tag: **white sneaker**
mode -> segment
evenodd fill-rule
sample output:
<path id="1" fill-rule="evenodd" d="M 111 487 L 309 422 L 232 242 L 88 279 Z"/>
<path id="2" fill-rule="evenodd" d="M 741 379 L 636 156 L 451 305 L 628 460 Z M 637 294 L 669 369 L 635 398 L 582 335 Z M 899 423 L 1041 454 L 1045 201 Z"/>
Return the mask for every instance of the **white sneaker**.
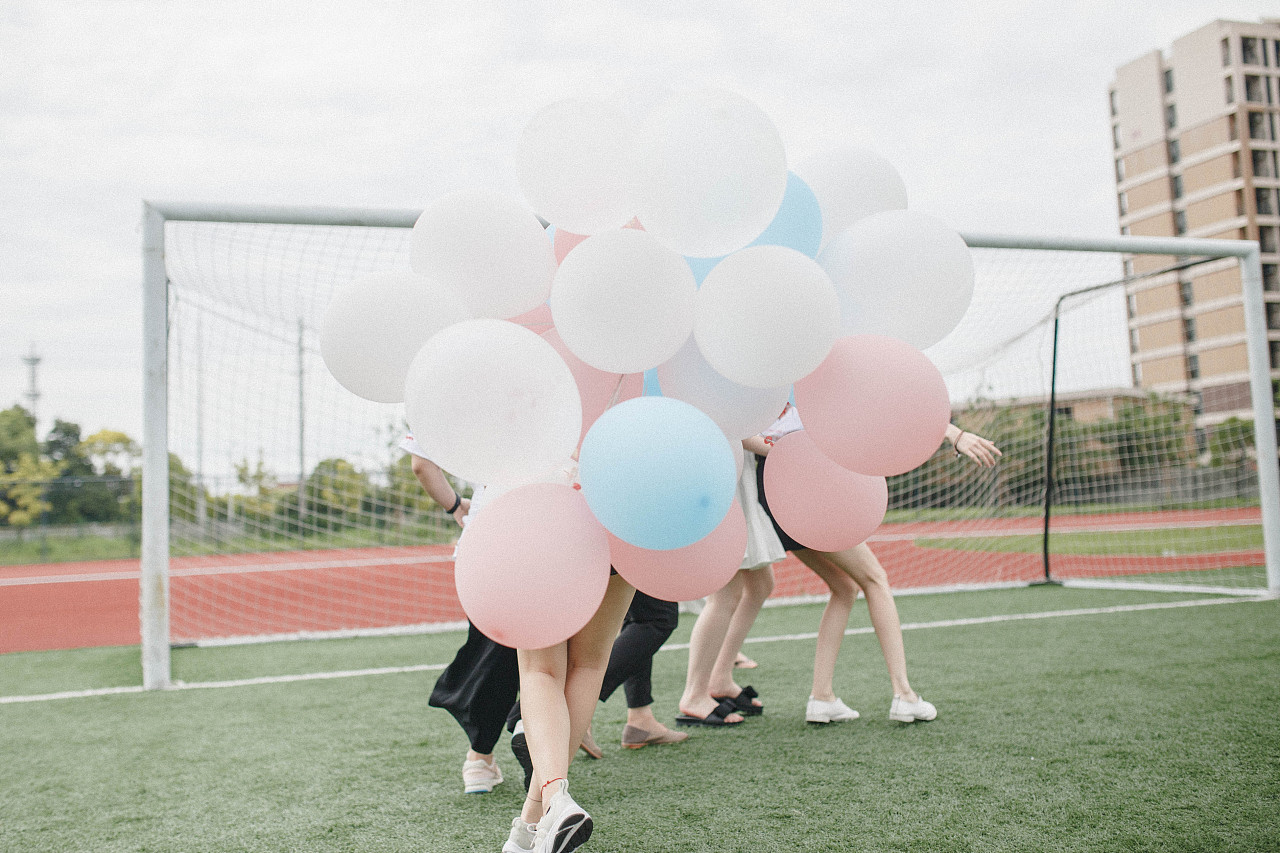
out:
<path id="1" fill-rule="evenodd" d="M 537 826 L 534 848 L 535 853 L 567 853 L 576 849 L 588 839 L 593 829 L 591 816 L 577 804 L 569 794 L 567 780 L 559 779 L 548 802 L 548 810 Z"/>
<path id="2" fill-rule="evenodd" d="M 503 781 L 503 776 L 495 760 L 492 764 L 481 759 L 464 761 L 462 774 L 464 785 L 464 792 L 468 794 L 478 794 L 491 792 L 495 786 Z"/>
<path id="3" fill-rule="evenodd" d="M 841 700 L 837 698 L 830 702 L 817 700 L 810 695 L 806 709 L 806 722 L 823 724 L 858 719 L 860 715 L 858 711 L 851 709 Z"/>
<path id="4" fill-rule="evenodd" d="M 929 721 L 935 719 L 937 715 L 937 710 L 935 706 L 918 695 L 916 702 L 910 702 L 895 694 L 888 717 L 892 720 L 905 723 L 920 721 Z"/>
<path id="5" fill-rule="evenodd" d="M 536 824 L 528 824 L 518 815 L 512 820 L 512 827 L 508 839 L 501 849 L 501 853 L 532 853 L 535 841 Z"/>

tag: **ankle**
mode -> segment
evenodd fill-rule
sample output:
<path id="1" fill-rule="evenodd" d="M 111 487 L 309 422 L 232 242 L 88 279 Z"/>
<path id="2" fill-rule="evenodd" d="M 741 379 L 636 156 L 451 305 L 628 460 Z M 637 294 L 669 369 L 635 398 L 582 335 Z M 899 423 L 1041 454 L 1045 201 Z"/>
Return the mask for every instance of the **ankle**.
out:
<path id="1" fill-rule="evenodd" d="M 810 695 L 810 699 L 822 702 L 833 702 L 837 698 L 833 691 L 830 690 L 826 691 L 815 691 Z"/>
<path id="2" fill-rule="evenodd" d="M 467 761 L 482 760 L 491 765 L 495 762 L 494 753 L 483 754 L 472 750 L 468 750 L 466 756 Z"/>

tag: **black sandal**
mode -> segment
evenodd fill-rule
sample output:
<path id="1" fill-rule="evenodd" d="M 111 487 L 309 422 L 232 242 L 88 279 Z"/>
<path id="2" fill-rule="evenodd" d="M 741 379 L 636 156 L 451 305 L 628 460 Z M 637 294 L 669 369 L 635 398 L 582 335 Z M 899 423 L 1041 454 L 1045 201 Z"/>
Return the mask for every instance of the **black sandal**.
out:
<path id="1" fill-rule="evenodd" d="M 740 712 L 732 700 L 722 700 L 713 711 L 704 717 L 699 717 L 694 715 L 682 714 L 676 716 L 675 721 L 678 725 L 689 726 L 723 727 L 740 725 L 743 721 L 730 722 L 726 719 L 729 715 Z"/>
<path id="2" fill-rule="evenodd" d="M 732 704 L 737 712 L 745 716 L 758 716 L 763 714 L 763 706 L 754 704 L 753 700 L 758 698 L 758 692 L 751 686 L 745 686 L 736 697 L 730 696 L 716 696 L 710 697 L 718 701 L 727 702 Z"/>

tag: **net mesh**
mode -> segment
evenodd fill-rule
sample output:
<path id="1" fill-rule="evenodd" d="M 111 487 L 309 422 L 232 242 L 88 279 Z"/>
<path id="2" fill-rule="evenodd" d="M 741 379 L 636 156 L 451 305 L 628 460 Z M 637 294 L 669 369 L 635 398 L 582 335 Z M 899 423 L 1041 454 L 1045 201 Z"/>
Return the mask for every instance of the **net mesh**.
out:
<path id="1" fill-rule="evenodd" d="M 334 288 L 362 274 L 407 268 L 409 230 L 395 228 L 172 222 L 166 224 L 166 265 L 170 279 L 171 635 L 174 642 L 452 624 L 463 618 L 451 581 L 453 522 L 421 489 L 397 445 L 406 431 L 402 406 L 365 402 L 336 384 L 318 356 L 317 331 Z M 1197 431 L 1194 396 L 1150 393 L 1133 386 L 1124 287 L 1118 285 L 1063 299 L 1060 313 L 1050 570 L 1054 578 L 1087 578 L 1246 589 L 1265 587 L 1256 480 L 1250 455 L 1251 434 L 1237 425 Z M 995 469 L 982 469 L 946 445 L 923 467 L 890 481 L 890 512 L 870 542 L 897 590 L 1021 582 L 1042 578 L 1047 401 L 1053 369 L 1053 314 L 1060 296 L 1122 279 L 1121 256 L 1103 253 L 977 249 L 975 301 L 956 332 L 927 352 L 946 377 L 958 427 L 992 439 L 1004 453 Z M 777 597 L 821 592 L 822 583 L 793 558 L 778 566 Z"/>

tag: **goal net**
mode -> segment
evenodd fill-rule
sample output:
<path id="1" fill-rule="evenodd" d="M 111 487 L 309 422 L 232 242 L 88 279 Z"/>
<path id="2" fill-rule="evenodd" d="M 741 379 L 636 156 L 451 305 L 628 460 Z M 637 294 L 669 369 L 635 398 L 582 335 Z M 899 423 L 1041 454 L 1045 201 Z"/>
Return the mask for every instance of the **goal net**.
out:
<path id="1" fill-rule="evenodd" d="M 1253 592 L 1267 588 L 1258 461 L 1249 393 L 1225 403 L 1211 392 L 1213 349 L 1194 340 L 1169 348 L 1129 309 L 1161 288 L 1194 293 L 1175 313 L 1178 322 L 1196 315 L 1195 289 L 1214 276 L 1235 276 L 1238 312 L 1241 261 L 1186 244 L 1179 257 L 1157 258 L 1136 275 L 1120 249 L 981 248 L 1002 241 L 967 238 L 974 249 L 977 279 L 973 305 L 955 332 L 928 352 L 948 381 L 957 426 L 995 441 L 1004 455 L 993 469 L 984 469 L 945 446 L 922 468 L 890 480 L 890 511 L 870 543 L 899 591 L 1068 580 Z M 167 362 L 167 543 L 168 592 L 167 637 L 174 643 L 429 629 L 463 620 L 452 582 L 453 521 L 424 494 L 397 445 L 406 431 L 402 406 L 366 402 L 337 385 L 318 356 L 317 330 L 333 289 L 355 276 L 406 267 L 412 212 L 366 216 L 328 211 L 171 208 L 160 216 L 167 332 L 160 351 Z M 821 593 L 817 579 L 793 559 L 778 567 L 777 597 Z M 1180 358 L 1184 374 L 1158 373 L 1146 352 Z M 1249 382 L 1248 366 L 1213 373 L 1214 381 Z M 165 524 L 165 506 L 153 503 L 143 524 Z M 1185 372 L 1198 354 L 1201 379 Z"/>

